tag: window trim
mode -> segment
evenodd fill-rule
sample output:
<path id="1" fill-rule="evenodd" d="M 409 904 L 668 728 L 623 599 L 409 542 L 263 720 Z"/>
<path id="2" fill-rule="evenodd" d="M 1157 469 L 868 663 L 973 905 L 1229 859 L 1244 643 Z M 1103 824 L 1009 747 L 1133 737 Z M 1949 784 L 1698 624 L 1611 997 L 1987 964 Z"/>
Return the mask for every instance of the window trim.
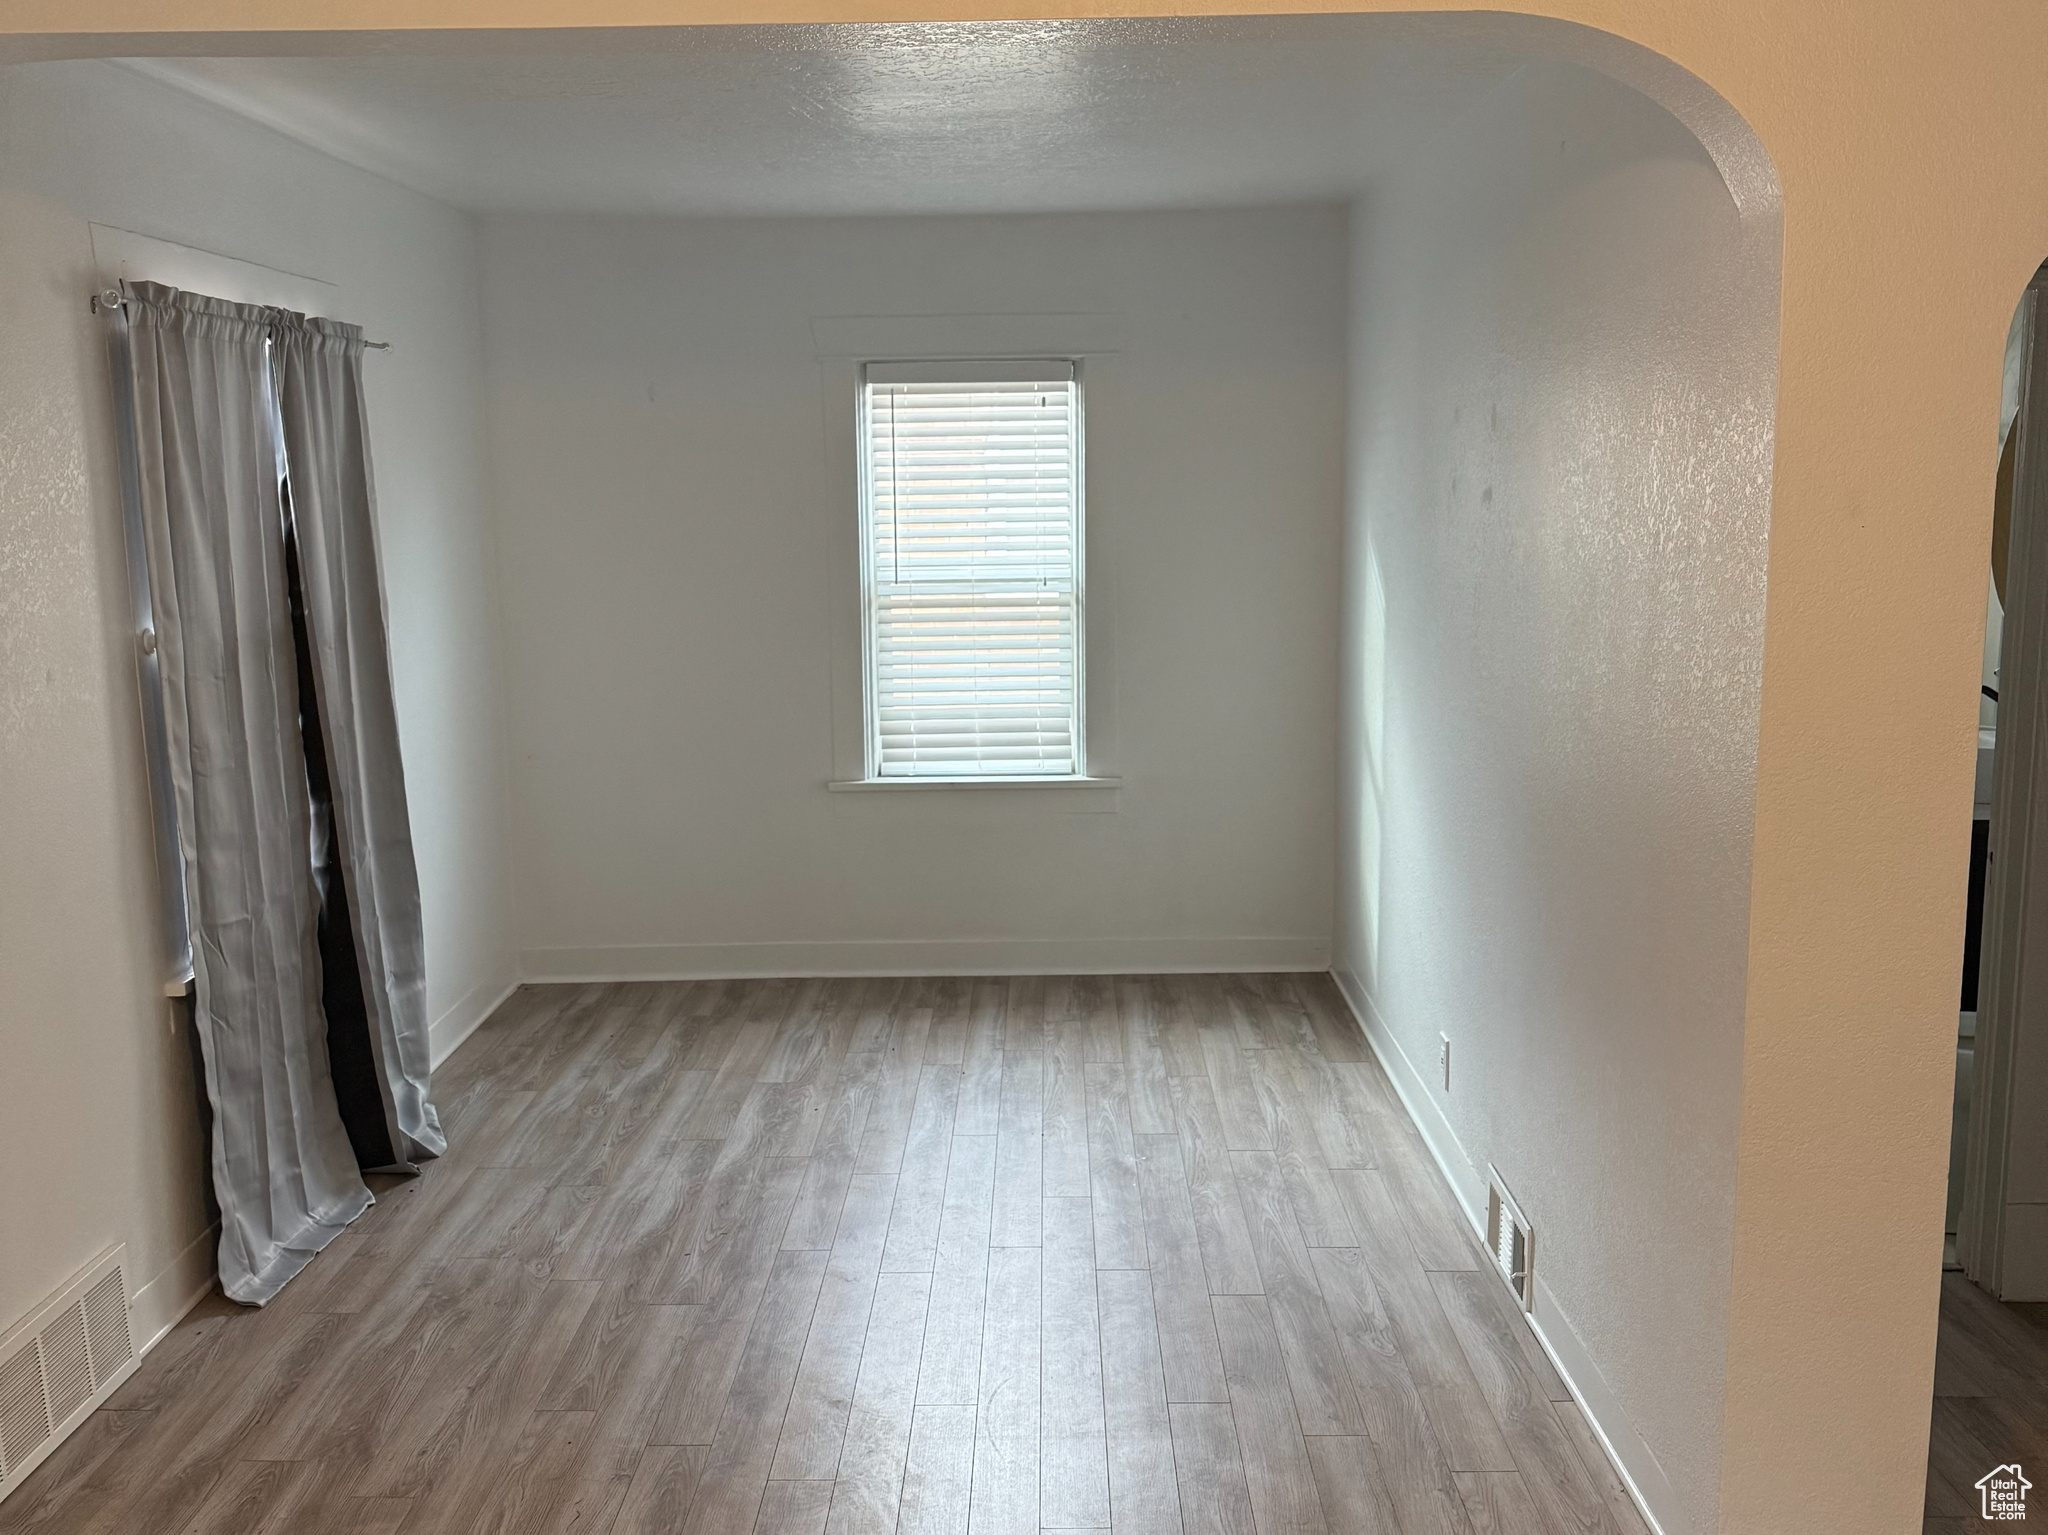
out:
<path id="1" fill-rule="evenodd" d="M 1013 355 L 927 358 L 876 357 L 859 360 L 855 368 L 855 429 L 861 686 L 862 779 L 830 782 L 832 790 L 1039 786 L 1116 787 L 1119 780 L 1090 775 L 1088 717 L 1088 556 L 1085 360 L 1082 356 Z M 871 384 L 878 382 L 959 383 L 1023 381 L 1054 367 L 1069 371 L 1073 390 L 1074 611 L 1073 690 L 1071 726 L 1073 771 L 1065 774 L 909 774 L 884 776 L 881 767 L 875 571 L 871 442 Z"/>

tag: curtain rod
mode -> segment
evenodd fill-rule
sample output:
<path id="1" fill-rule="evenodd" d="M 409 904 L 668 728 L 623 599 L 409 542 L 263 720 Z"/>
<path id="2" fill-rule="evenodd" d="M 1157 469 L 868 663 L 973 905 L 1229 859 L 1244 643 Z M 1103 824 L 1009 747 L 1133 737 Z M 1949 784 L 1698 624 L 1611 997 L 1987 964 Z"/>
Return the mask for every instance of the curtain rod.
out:
<path id="1" fill-rule="evenodd" d="M 90 298 L 89 307 L 91 312 L 97 314 L 104 309 L 111 310 L 119 307 L 122 301 L 119 289 L 107 288 L 95 292 Z M 392 350 L 392 344 L 386 341 L 376 341 L 366 340 L 362 343 L 365 349 L 387 351 Z"/>

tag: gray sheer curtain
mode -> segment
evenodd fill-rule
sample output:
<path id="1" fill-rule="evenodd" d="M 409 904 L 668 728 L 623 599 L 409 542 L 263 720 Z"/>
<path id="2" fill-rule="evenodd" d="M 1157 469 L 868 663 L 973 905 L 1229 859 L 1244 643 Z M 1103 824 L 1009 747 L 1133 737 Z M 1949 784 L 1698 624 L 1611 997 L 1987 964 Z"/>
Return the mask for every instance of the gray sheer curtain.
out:
<path id="1" fill-rule="evenodd" d="M 330 1076 L 315 935 L 316 902 L 307 867 L 311 828 L 285 567 L 266 311 L 137 283 L 124 294 L 139 481 L 194 963 L 195 1008 L 214 1119 L 211 1171 L 222 1216 L 219 1277 L 228 1296 L 249 1303 L 265 1302 L 371 1202 L 341 1120 Z"/>
<path id="2" fill-rule="evenodd" d="M 321 723 L 332 777 L 333 829 L 353 927 L 370 1046 L 392 1162 L 441 1155 L 446 1142 L 428 1094 L 430 1065 L 421 908 L 399 748 L 374 528 L 374 493 L 362 391 L 363 336 L 355 325 L 280 314 L 273 342 L 290 502 Z"/>
<path id="3" fill-rule="evenodd" d="M 220 1280 L 230 1298 L 262 1305 L 372 1201 L 359 1169 L 439 1154 L 445 1143 L 429 1098 L 419 901 L 406 814 L 373 535 L 370 469 L 360 386 L 361 335 L 353 329 L 139 282 L 123 285 L 126 346 L 117 350 L 162 676 L 168 756 L 193 953 L 195 1013 L 213 1116 L 212 1174 L 221 1214 Z M 336 1059 L 363 1062 L 336 1091 Z"/>

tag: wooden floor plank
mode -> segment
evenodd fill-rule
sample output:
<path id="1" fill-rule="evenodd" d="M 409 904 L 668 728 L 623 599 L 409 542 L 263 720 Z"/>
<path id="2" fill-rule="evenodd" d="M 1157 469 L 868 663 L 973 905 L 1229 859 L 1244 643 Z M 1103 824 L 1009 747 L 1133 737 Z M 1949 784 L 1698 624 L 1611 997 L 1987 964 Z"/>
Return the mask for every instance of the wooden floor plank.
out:
<path id="1" fill-rule="evenodd" d="M 772 1149 L 775 1155 L 811 1156 L 821 1137 L 840 1128 L 833 1111 L 839 1102 L 839 1081 L 846 1068 L 855 1025 L 853 982 L 815 980 L 808 983 L 785 1022 L 776 1047 L 762 1073 L 761 1083 L 787 1088 L 784 1130 Z"/>
<path id="2" fill-rule="evenodd" d="M 1091 1062 L 1088 1066 L 1090 1193 L 1092 1199 L 1097 1267 L 1146 1269 L 1149 1265 L 1131 1119 L 1128 1079 L 1122 1062 Z"/>
<path id="3" fill-rule="evenodd" d="M 351 1468 L 328 1461 L 312 1461 L 296 1498 L 278 1524 L 282 1535 L 395 1535 L 412 1515 L 411 1498 L 352 1498 L 346 1489 Z"/>
<path id="4" fill-rule="evenodd" d="M 1476 1272 L 1433 1272 L 1429 1277 L 1513 1454 L 1527 1496 L 1550 1528 L 1576 1535 L 1617 1535 L 1606 1504 L 1593 1483 L 1507 1323 L 1481 1287 L 1499 1287 L 1493 1275 Z"/>
<path id="5" fill-rule="evenodd" d="M 244 1446 L 241 1453 L 254 1460 L 295 1460 L 326 1456 L 363 1464 L 392 1424 L 431 1378 L 446 1382 L 452 1373 L 465 1377 L 480 1348 L 493 1347 L 514 1306 L 540 1286 L 512 1263 L 454 1262 L 437 1271 L 431 1282 L 401 1290 L 400 1302 L 358 1317 L 336 1335 L 336 1343 L 319 1362 L 308 1387 Z M 450 1354 L 460 1360 L 451 1372 Z"/>
<path id="6" fill-rule="evenodd" d="M 625 1499 L 607 1535 L 673 1535 L 687 1523 L 708 1450 L 707 1446 L 653 1446 L 642 1451 Z"/>
<path id="7" fill-rule="evenodd" d="M 929 1007 L 901 1010 L 894 1018 L 881 1061 L 856 1163 L 856 1171 L 875 1173 L 899 1173 L 923 1082 L 923 1055 L 932 1017 Z"/>
<path id="8" fill-rule="evenodd" d="M 1324 1167 L 1376 1167 L 1379 1157 L 1371 1135 L 1371 1121 L 1356 1083 L 1330 1063 L 1313 1046 L 1299 1046 L 1274 1052 L 1274 1069 L 1285 1073 L 1292 1085 L 1296 1101 L 1306 1115 Z"/>
<path id="9" fill-rule="evenodd" d="M 870 1320 L 891 1214 L 900 1182 L 895 1176 L 864 1174 L 853 1178 L 809 1329 L 770 1474 L 774 1480 L 830 1480 L 836 1473 Z"/>
<path id="10" fill-rule="evenodd" d="M 1314 1035 L 1317 1049 L 1324 1059 L 1334 1064 L 1368 1060 L 1370 1053 L 1363 1032 L 1331 977 L 1326 973 L 1290 977 L 1292 989 L 1302 1005 Z"/>
<path id="11" fill-rule="evenodd" d="M 1262 1282 L 1238 1188 L 1208 1077 L 1173 1078 L 1177 1126 L 1199 1243 L 1211 1294 L 1262 1294 Z"/>
<path id="12" fill-rule="evenodd" d="M 500 1365 L 463 1398 L 460 1417 L 447 1427 L 445 1459 L 419 1493 L 406 1524 L 407 1535 L 441 1535 L 503 1520 L 547 1498 L 560 1466 L 563 1442 L 553 1429 L 578 1430 L 589 1415 L 567 1425 L 536 1421 L 536 1406 L 603 1288 L 598 1282 L 552 1281 L 547 1285 L 536 1314 L 509 1337 Z"/>
<path id="13" fill-rule="evenodd" d="M 813 979 L 806 982 L 785 1017 L 759 1073 L 758 1081 L 784 1083 L 831 1079 L 831 1062 L 844 1057 L 850 1048 L 858 1010 L 860 982 L 849 979 Z"/>
<path id="14" fill-rule="evenodd" d="M 1932 1402 L 1926 1512 L 1933 1516 L 1966 1516 L 1982 1513 L 1975 1483 L 1991 1466 L 2005 1463 L 2008 1457 L 2003 1444 L 1988 1442 L 1960 1410 L 1960 1399 L 1937 1398 Z"/>
<path id="15" fill-rule="evenodd" d="M 1045 1199 L 1041 1308 L 1042 1424 L 1037 1453 L 1041 1482 L 1039 1524 L 1046 1529 L 1106 1529 L 1109 1525 L 1109 1495 L 1101 1349 L 1091 1203 L 1087 1198 L 1064 1197 Z"/>
<path id="16" fill-rule="evenodd" d="M 1041 1400 L 1041 1273 L 1038 1247 L 993 1247 L 990 1255 L 988 1295 L 978 1396 L 969 1535 L 1037 1535 L 1039 1521 Z"/>
<path id="17" fill-rule="evenodd" d="M 600 1281 L 549 1282 L 510 1261 L 466 1260 L 447 1263 L 423 1284 L 424 1303 L 414 1318 L 421 1328 L 381 1352 L 364 1349 L 353 1362 L 381 1365 L 384 1373 L 371 1390 L 338 1383 L 320 1393 L 326 1415 L 306 1439 L 304 1450 L 354 1470 L 351 1490 L 360 1497 L 425 1497 L 437 1491 L 458 1469 L 492 1453 L 493 1407 L 520 1402 L 537 1411 L 607 1289 Z M 509 1435 L 517 1426 L 504 1418 L 495 1427 Z M 559 1339 L 555 1330 L 573 1324 L 573 1330 Z"/>
<path id="18" fill-rule="evenodd" d="M 1525 1313 L 1506 1287 L 1490 1271 L 1458 1272 L 1461 1276 L 1454 1280 L 1436 1280 L 1440 1292 L 1446 1282 L 1455 1284 L 1460 1293 L 1468 1297 L 1479 1314 L 1489 1317 L 1491 1330 L 1503 1343 L 1512 1346 L 1539 1393 L 1553 1403 L 1573 1401 L 1572 1396 L 1538 1338 Z"/>
<path id="19" fill-rule="evenodd" d="M 1471 1270 L 1481 1266 L 1483 1255 L 1474 1233 L 1417 1130 L 1376 1061 L 1332 1068 L 1349 1077 L 1355 1100 L 1371 1118 L 1377 1171 L 1397 1200 L 1396 1206 L 1412 1247 L 1426 1268 L 1433 1270 Z"/>
<path id="20" fill-rule="evenodd" d="M 1230 974 L 1216 977 L 1213 983 L 1201 991 L 1209 1020 L 1229 1030 L 1243 1051 L 1254 1051 L 1270 1047 L 1278 1042 L 1270 1031 L 1265 1000 L 1259 993 L 1251 976 Z"/>
<path id="21" fill-rule="evenodd" d="M 1088 1196 L 1090 1191 L 1089 1112 L 1086 1072 L 1090 1041 L 1085 1025 L 1079 1019 L 1065 1018 L 1049 1025 L 1049 1044 L 1046 1051 L 1043 1109 L 1043 1193 L 1046 1198 Z"/>
<path id="22" fill-rule="evenodd" d="M 644 1009 L 634 1011 L 632 1023 L 618 1036 L 567 1109 L 575 1127 L 562 1138 L 561 1150 L 539 1164 L 553 1182 L 565 1184 L 609 1184 L 637 1153 L 642 1141 L 664 1127 L 658 1123 L 663 1110 L 673 1101 L 672 1084 L 687 1074 L 681 1068 L 681 1035 L 647 1021 Z"/>
<path id="23" fill-rule="evenodd" d="M 1346 1168 L 1332 1174 L 1349 1202 L 1364 1264 L 1385 1311 L 1393 1338 L 1451 1471 L 1513 1471 L 1517 1464 L 1414 1248 L 1396 1202 L 1376 1172 Z"/>
<path id="24" fill-rule="evenodd" d="M 1359 1250 L 1317 1249 L 1312 1255 L 1323 1292 L 1402 1535 L 1462 1535 L 1465 1521 L 1457 1488 Z"/>
<path id="25" fill-rule="evenodd" d="M 712 1081 L 690 1117 L 679 1128 L 679 1134 L 692 1139 L 722 1139 L 731 1133 L 741 1105 L 761 1079 L 760 1073 L 770 1059 L 782 1020 L 781 1012 L 766 995 L 748 999 L 743 1011 L 753 1016 L 742 1016 L 731 1036 L 729 1044 L 715 1066 Z"/>
<path id="26" fill-rule="evenodd" d="M 551 999 L 554 1005 L 544 1024 L 525 1034 L 521 1045 L 515 1045 L 510 1059 L 503 1063 L 494 1083 L 498 1090 L 542 1093 L 573 1069 L 591 1048 L 617 987 L 612 983 L 586 983 L 570 987 Z"/>
<path id="27" fill-rule="evenodd" d="M 1259 1535 L 1321 1535 L 1327 1528 L 1280 1347 L 1266 1297 L 1227 1295 L 1214 1297 L 1218 1332 L 1250 1501 Z"/>
<path id="28" fill-rule="evenodd" d="M 1373 1445 L 1366 1437 L 1320 1436 L 1308 1438 L 1310 1458 L 1320 1499 L 1332 1535 L 1405 1535 L 1388 1494 L 1388 1489 Z"/>
<path id="29" fill-rule="evenodd" d="M 1040 1240 L 1043 1188 L 1044 1065 L 1041 1051 L 1010 1044 L 1004 1049 L 992 1218 L 991 1244 L 996 1247 L 1037 1246 Z M 1012 995 L 1009 1006 L 1016 1008 L 1018 999 Z"/>
<path id="30" fill-rule="evenodd" d="M 826 1265 L 826 1254 L 813 1250 L 778 1251 L 769 1282 L 708 1455 L 684 1535 L 730 1535 L 731 1531 L 751 1529 L 757 1517 L 800 1362 L 809 1321 L 814 1313 Z"/>
<path id="31" fill-rule="evenodd" d="M 970 984 L 966 977 L 926 977 L 922 1002 L 932 1009 L 933 1019 L 926 1050 L 926 1063 L 959 1067 L 964 1066 L 970 1015 Z"/>
<path id="32" fill-rule="evenodd" d="M 974 1461 L 976 1409 L 972 1405 L 921 1404 L 916 1408 L 901 1495 L 897 1535 L 968 1535 Z"/>
<path id="33" fill-rule="evenodd" d="M 691 1308 L 650 1306 L 640 1308 L 629 1333 L 633 1346 L 618 1368 L 595 1383 L 580 1378 L 572 1399 L 586 1404 L 593 1415 L 581 1450 L 563 1483 L 552 1529 L 565 1533 L 604 1530 L 614 1523 L 628 1497 L 655 1420 L 693 1324 Z M 585 1319 L 585 1329 L 602 1307 L 595 1305 Z M 554 1381 L 563 1380 L 563 1369 L 559 1366 Z"/>
<path id="34" fill-rule="evenodd" d="M 847 1054 L 841 1065 L 832 1090 L 821 1107 L 819 1127 L 784 1238 L 786 1247 L 829 1248 L 858 1155 L 885 1056 L 880 1050 Z"/>
<path id="35" fill-rule="evenodd" d="M 1027 1050 L 1043 1054 L 1047 1044 L 1047 977 L 1026 975 L 1008 978 L 1005 984 L 1006 992 L 1003 1043 L 1004 1050 Z"/>
<path id="36" fill-rule="evenodd" d="M 303 1461 L 239 1460 L 229 1466 L 192 1519 L 184 1525 L 182 1535 L 279 1535 L 287 1528 L 286 1521 L 315 1464 Z"/>
<path id="37" fill-rule="evenodd" d="M 1315 1121 L 1285 1049 L 1247 1051 L 1251 1081 L 1271 1127 L 1274 1153 L 1301 1234 L 1309 1246 L 1356 1246 L 1358 1242 L 1323 1153 L 1323 1140 L 1315 1128 Z"/>
<path id="38" fill-rule="evenodd" d="M 1124 1060 L 1122 1030 L 1116 1004 L 1113 977 L 1102 975 L 1084 975 L 1073 978 L 1073 1004 L 1075 1015 L 1085 1027 L 1089 1043 L 1087 1058 L 1090 1063 L 1122 1064 Z"/>
<path id="39" fill-rule="evenodd" d="M 1184 1535 L 1257 1535 L 1238 1434 L 1229 1404 L 1189 1403 L 1170 1406 L 1175 1471 Z"/>
<path id="40" fill-rule="evenodd" d="M 620 1286 L 594 1281 L 599 1284 L 598 1295 L 584 1316 L 575 1336 L 534 1405 L 538 1411 L 593 1410 L 609 1398 L 627 1364 L 644 1350 L 646 1327 L 657 1318 Z M 678 1308 L 658 1308 L 663 1313 L 677 1312 Z M 681 1312 L 687 1318 L 695 1313 Z"/>
<path id="41" fill-rule="evenodd" d="M 996 1168 L 997 1136 L 991 1134 L 953 1137 L 932 1279 L 931 1304 L 926 1321 L 917 1395 L 919 1404 L 973 1405 L 977 1401 Z"/>
<path id="42" fill-rule="evenodd" d="M 203 1388 L 158 1410 L 117 1493 L 81 1525 L 84 1529 L 171 1535 L 196 1516 L 235 1461 L 296 1403 L 307 1386 L 315 1381 L 333 1343 L 349 1329 L 352 1319 L 334 1314 L 281 1315 L 267 1328 L 254 1318 L 241 1329 L 252 1348 L 244 1368 L 236 1370 L 232 1356 L 224 1354 L 213 1360 Z"/>
<path id="43" fill-rule="evenodd" d="M 1211 1089 L 1223 1146 L 1230 1150 L 1273 1150 L 1272 1129 L 1251 1074 L 1246 1051 L 1233 1028 L 1210 1025 L 1201 1030 L 1201 1043 L 1207 1078 Z"/>
<path id="44" fill-rule="evenodd" d="M 1298 1228 L 1275 1152 L 1234 1152 L 1232 1156 L 1252 1230 L 1265 1293 L 1303 1432 L 1318 1435 L 1356 1435 L 1364 1432 L 1364 1424 L 1309 1251 Z"/>
<path id="45" fill-rule="evenodd" d="M 1649 1527 L 1599 1440 L 1590 1422 L 1575 1401 L 1554 1401 L 1554 1409 L 1588 1474 L 1601 1496 L 1619 1535 L 1650 1535 Z"/>
<path id="46" fill-rule="evenodd" d="M 57 1530 L 72 1522 L 71 1515 L 92 1505 L 115 1485 L 120 1467 L 134 1454 L 134 1440 L 152 1424 L 154 1409 L 101 1409 L 87 1418 L 0 1507 L 0 1531 Z"/>
<path id="47" fill-rule="evenodd" d="M 880 1275 L 849 1415 L 828 1522 L 829 1535 L 888 1535 L 894 1530 L 912 1424 L 922 1342 L 932 1295 L 932 1277 L 922 1273 Z"/>
<path id="48" fill-rule="evenodd" d="M 0 1508 L 0 1535 L 166 1535 L 229 1530 L 318 1535 L 1034 1535 L 1067 1528 L 1150 1535 L 1478 1535 L 1537 1519 L 1546 1535 L 1642 1535 L 1624 1485 L 1480 1255 L 1421 1140 L 1327 983 L 1281 976 L 1057 977 L 595 983 L 522 988 L 436 1079 L 451 1147 L 415 1179 L 373 1176 L 379 1202 L 261 1313 L 210 1300 L 177 1327 L 117 1396 Z M 1990 1453 L 2047 1462 L 2048 1316 L 2010 1307 L 1945 1283 L 1929 1528 L 1974 1511 L 1954 1480 Z"/>
<path id="49" fill-rule="evenodd" d="M 906 1141 L 881 1267 L 887 1272 L 930 1271 L 934 1263 L 951 1149 L 960 1078 L 958 1065 L 926 1064 Z"/>
<path id="50" fill-rule="evenodd" d="M 1549 1535 L 1550 1529 L 1532 1501 L 1522 1477 L 1517 1473 L 1459 1473 L 1455 1479 L 1475 1535 Z"/>
<path id="51" fill-rule="evenodd" d="M 769 1163 L 759 1181 L 756 1204 L 748 1213 L 735 1249 L 742 1257 L 734 1266 L 732 1280 L 718 1290 L 716 1300 L 704 1303 L 685 1346 L 684 1359 L 672 1382 L 649 1442 L 663 1445 L 710 1444 L 717 1430 L 780 1245 L 780 1232 L 802 1173 L 800 1164 Z M 817 1253 L 821 1266 L 826 1254 Z"/>
<path id="52" fill-rule="evenodd" d="M 1202 1252 L 1178 1136 L 1148 1135 L 1135 1138 L 1151 1267 L 1152 1289 L 1169 1402 L 1226 1402 L 1227 1398 Z"/>
<path id="53" fill-rule="evenodd" d="M 1155 1034 L 1166 1062 L 1169 1078 L 1206 1075 L 1207 1067 L 1202 1051 L 1196 997 L 1206 984 L 1206 978 L 1171 975 L 1150 978 L 1148 988 L 1152 997 Z"/>
<path id="54" fill-rule="evenodd" d="M 997 1133 L 1001 1086 L 1003 1020 L 1006 995 L 1000 983 L 983 978 L 971 982 L 961 1061 L 961 1091 L 956 1109 L 955 1134 L 990 1135 Z"/>
<path id="55" fill-rule="evenodd" d="M 754 1527 L 755 1535 L 822 1535 L 831 1501 L 833 1483 L 829 1480 L 787 1481 L 771 1479 L 767 1485 Z"/>
<path id="56" fill-rule="evenodd" d="M 1150 1273 L 1135 1269 L 1103 1269 L 1096 1274 L 1102 1359 L 1102 1400 L 1107 1433 L 1110 1524 L 1121 1535 L 1183 1535 L 1171 1429 Z"/>
<path id="57" fill-rule="evenodd" d="M 1174 1131 L 1173 1104 L 1166 1056 L 1158 1036 L 1156 992 L 1146 977 L 1116 977 L 1111 991 L 1121 1035 L 1120 1048 L 1130 1099 L 1129 1113 L 1134 1134 L 1162 1134 Z"/>
<path id="58" fill-rule="evenodd" d="M 643 1303 L 655 1302 L 674 1233 L 687 1224 L 717 1161 L 719 1142 L 681 1142 L 675 1153 L 660 1161 L 649 1160 L 628 1170 L 604 1195 L 580 1231 L 572 1252 L 557 1272 L 570 1279 L 603 1278 L 622 1286 Z"/>

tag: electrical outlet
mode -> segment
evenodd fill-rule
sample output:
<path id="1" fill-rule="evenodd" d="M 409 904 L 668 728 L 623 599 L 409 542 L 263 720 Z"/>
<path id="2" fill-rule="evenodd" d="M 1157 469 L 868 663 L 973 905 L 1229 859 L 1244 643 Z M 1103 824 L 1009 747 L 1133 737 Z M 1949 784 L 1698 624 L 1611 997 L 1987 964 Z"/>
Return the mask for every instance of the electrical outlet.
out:
<path id="1" fill-rule="evenodd" d="M 1451 1040 L 1448 1034 L 1440 1034 L 1439 1059 L 1443 1090 L 1448 1093 L 1451 1089 Z"/>

